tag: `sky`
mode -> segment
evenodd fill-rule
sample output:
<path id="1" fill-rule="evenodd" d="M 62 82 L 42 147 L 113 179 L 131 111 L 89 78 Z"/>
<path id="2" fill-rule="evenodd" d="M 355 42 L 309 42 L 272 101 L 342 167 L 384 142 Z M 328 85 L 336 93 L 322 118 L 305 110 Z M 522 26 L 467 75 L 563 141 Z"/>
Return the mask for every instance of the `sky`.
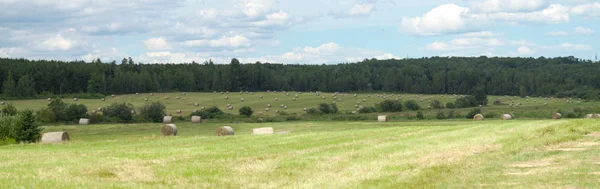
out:
<path id="1" fill-rule="evenodd" d="M 245 63 L 262 62 L 297 64 L 329 64 L 361 61 L 366 58 L 389 59 L 415 58 L 437 56 L 543 57 L 573 56 L 584 59 L 595 60 L 595 55 L 600 48 L 600 0 L 594 0 L 453 0 L 405 1 L 401 0 L 138 0 L 0 0 L 0 57 L 36 59 L 73 60 L 89 61 L 99 58 L 105 62 L 131 57 L 135 62 L 148 63 L 189 63 L 193 61 L 200 63 L 210 59 L 217 63 L 229 63 L 232 57 Z"/>

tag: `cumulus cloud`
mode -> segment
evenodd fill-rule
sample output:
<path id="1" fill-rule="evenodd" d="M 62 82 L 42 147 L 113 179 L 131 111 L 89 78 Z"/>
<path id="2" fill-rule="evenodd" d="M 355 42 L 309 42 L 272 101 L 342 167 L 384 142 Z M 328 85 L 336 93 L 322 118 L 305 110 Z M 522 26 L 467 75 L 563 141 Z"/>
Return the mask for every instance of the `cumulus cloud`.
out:
<path id="1" fill-rule="evenodd" d="M 173 48 L 171 46 L 164 37 L 159 37 L 157 38 L 151 38 L 147 40 L 143 41 L 148 50 L 156 51 L 165 50 L 169 50 Z"/>
<path id="2" fill-rule="evenodd" d="M 589 28 L 579 26 L 574 29 L 574 33 L 576 34 L 583 35 L 590 35 L 595 33 L 595 31 Z"/>
<path id="3" fill-rule="evenodd" d="M 236 36 L 227 37 L 229 36 L 224 36 L 218 39 L 212 40 L 191 40 L 183 42 L 183 45 L 187 47 L 218 47 L 231 48 L 246 47 L 250 46 L 250 40 L 244 36 L 240 35 L 234 35 Z"/>
<path id="4" fill-rule="evenodd" d="M 510 12 L 505 12 L 495 13 L 483 15 L 483 17 L 493 20 L 498 21 L 503 21 L 511 23 L 520 24 L 556 24 L 565 23 L 570 21 L 569 7 L 557 4 L 553 4 L 545 9 L 539 11 L 529 12 L 518 12 L 514 13 Z"/>
<path id="5" fill-rule="evenodd" d="M 535 51 L 534 50 L 530 48 L 525 46 L 522 46 L 518 48 L 517 51 L 519 55 L 530 55 L 535 53 Z"/>
<path id="6" fill-rule="evenodd" d="M 566 31 L 552 31 L 547 33 L 546 34 L 546 35 L 551 36 L 565 36 L 570 34 Z"/>
<path id="7" fill-rule="evenodd" d="M 41 49 L 46 49 L 52 51 L 65 51 L 70 50 L 76 45 L 76 41 L 71 40 L 65 38 L 60 35 L 52 37 L 48 39 L 39 44 L 38 47 Z"/>
<path id="8" fill-rule="evenodd" d="M 593 3 L 585 4 L 574 6 L 571 10 L 572 13 L 590 18 L 596 18 L 596 19 L 600 18 L 600 2 L 595 2 Z"/>
<path id="9" fill-rule="evenodd" d="M 487 0 L 482 2 L 473 4 L 473 9 L 476 11 L 489 13 L 506 12 L 528 12 L 542 10 L 548 6 L 548 0 Z"/>
<path id="10" fill-rule="evenodd" d="M 370 14 L 374 7 L 374 5 L 372 4 L 357 4 L 350 9 L 348 13 L 349 16 L 365 16 Z"/>
<path id="11" fill-rule="evenodd" d="M 453 4 L 447 4 L 436 7 L 423 15 L 424 16 L 410 18 L 406 17 L 403 18 L 401 28 L 405 31 L 417 35 L 426 36 L 439 35 L 449 33 L 460 33 L 480 30 L 484 21 L 471 14 L 469 8 L 463 7 Z"/>

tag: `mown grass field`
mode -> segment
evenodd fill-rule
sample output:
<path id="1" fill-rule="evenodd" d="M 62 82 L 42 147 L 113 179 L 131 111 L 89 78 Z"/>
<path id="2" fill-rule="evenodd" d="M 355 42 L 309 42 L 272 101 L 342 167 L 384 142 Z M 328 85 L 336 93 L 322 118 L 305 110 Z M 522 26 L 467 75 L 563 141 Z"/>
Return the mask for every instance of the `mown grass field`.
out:
<path id="1" fill-rule="evenodd" d="M 458 96 L 450 95 L 426 95 L 404 94 L 378 93 L 359 93 L 356 98 L 353 93 L 339 94 L 335 100 L 331 93 L 322 93 L 318 96 L 314 93 L 302 92 L 290 92 L 286 95 L 280 91 L 275 93 L 271 92 L 241 93 L 240 92 L 220 93 L 188 93 L 184 95 L 180 93 L 151 93 L 110 96 L 106 97 L 104 102 L 99 99 L 80 99 L 75 103 L 81 103 L 86 105 L 90 111 L 107 106 L 115 102 L 124 102 L 133 104 L 137 109 L 146 102 L 158 101 L 166 105 L 168 114 L 177 115 L 177 110 L 183 110 L 182 115 L 188 115 L 193 111 L 205 107 L 216 106 L 227 113 L 238 114 L 238 110 L 243 106 L 251 106 L 257 116 L 260 111 L 263 116 L 277 116 L 277 110 L 293 113 L 304 114 L 303 108 L 317 107 L 319 103 L 330 103 L 335 102 L 342 113 L 349 113 L 357 110 L 356 105 L 365 106 L 372 106 L 384 100 L 383 96 L 393 100 L 398 99 L 402 101 L 411 100 L 416 100 L 423 109 L 422 111 L 430 118 L 434 118 L 436 113 L 441 110 L 429 110 L 428 106 L 432 100 L 439 100 L 444 105 L 449 102 L 454 102 Z M 566 98 L 559 99 L 534 97 L 528 98 L 497 96 L 488 96 L 490 105 L 483 108 L 483 112 L 492 112 L 498 115 L 505 113 L 512 113 L 518 118 L 545 118 L 550 119 L 552 114 L 558 110 L 571 110 L 575 107 L 591 107 L 600 106 L 600 102 L 589 102 L 572 99 L 573 103 L 568 103 Z M 45 98 L 37 100 L 24 100 L 4 101 L 14 105 L 19 109 L 29 109 L 38 110 L 47 106 L 48 102 Z M 390 114 L 399 117 L 407 117 L 416 115 L 416 111 L 408 111 Z M 472 108 L 455 109 L 457 113 L 464 114 Z M 492 105 L 496 99 L 500 99 L 504 105 Z M 511 103 L 515 104 L 520 103 L 520 107 L 509 107 Z M 68 103 L 74 103 L 73 99 L 62 99 Z M 272 104 L 271 110 L 266 112 L 267 104 Z M 226 104 L 230 104 L 235 108 L 228 110 Z M 281 104 L 287 105 L 288 109 L 282 109 Z M 445 109 L 441 111 L 450 111 L 450 109 Z M 262 100 L 258 96 L 263 96 Z M 322 99 L 323 95 L 327 99 Z M 294 102 L 293 98 L 298 98 Z M 195 106 L 196 102 L 200 106 Z"/>
<path id="2" fill-rule="evenodd" d="M 235 130 L 236 136 L 214 137 L 214 129 L 224 124 L 210 123 L 195 125 L 188 123 L 178 123 L 180 135 L 176 137 L 160 137 L 160 124 L 69 126 L 58 126 L 46 127 L 45 131 L 65 130 L 71 134 L 72 142 L 51 145 L 27 144 L 0 146 L 0 188 L 600 188 L 600 121 L 574 119 L 569 120 L 539 120 L 487 121 L 479 122 L 458 120 L 447 121 L 393 122 L 382 123 L 370 122 L 295 122 L 255 124 L 245 123 L 231 125 Z M 249 133 L 255 127 L 273 127 L 275 131 L 290 130 L 290 134 L 256 136 Z"/>

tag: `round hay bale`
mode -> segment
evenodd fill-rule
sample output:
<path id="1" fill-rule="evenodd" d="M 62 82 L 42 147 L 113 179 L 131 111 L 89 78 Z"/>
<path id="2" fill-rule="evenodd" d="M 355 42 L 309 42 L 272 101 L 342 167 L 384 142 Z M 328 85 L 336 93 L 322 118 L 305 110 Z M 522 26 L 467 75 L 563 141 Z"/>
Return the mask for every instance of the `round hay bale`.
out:
<path id="1" fill-rule="evenodd" d="M 285 109 L 288 109 L 288 107 L 286 106 L 282 107 Z"/>
<path id="2" fill-rule="evenodd" d="M 180 114 L 182 113 L 182 110 L 177 110 L 177 113 Z"/>
<path id="3" fill-rule="evenodd" d="M 64 141 L 69 141 L 70 139 L 70 138 L 67 132 L 60 131 L 58 132 L 51 132 L 45 133 L 42 135 L 41 142 L 43 144 L 60 143 Z"/>
<path id="4" fill-rule="evenodd" d="M 176 99 L 180 99 L 179 95 L 178 97 L 177 95 Z"/>
<path id="5" fill-rule="evenodd" d="M 227 96 L 223 98 L 226 100 L 228 100 L 230 98 Z"/>
<path id="6" fill-rule="evenodd" d="M 178 132 L 175 124 L 164 124 L 162 127 L 161 132 L 163 136 L 176 136 Z"/>
<path id="7" fill-rule="evenodd" d="M 216 135 L 219 136 L 223 136 L 234 135 L 234 130 L 229 126 L 222 126 L 224 127 L 220 127 L 216 129 Z"/>
<path id="8" fill-rule="evenodd" d="M 112 93 L 111 97 L 115 97 L 114 93 L 113 95 Z"/>
<path id="9" fill-rule="evenodd" d="M 200 107 L 201 110 L 205 110 L 205 107 Z"/>
<path id="10" fill-rule="evenodd" d="M 186 95 L 188 94 L 184 92 L 183 94 L 182 92 L 182 95 Z"/>
<path id="11" fill-rule="evenodd" d="M 146 98 L 143 100 L 147 101 L 150 99 Z"/>
<path id="12" fill-rule="evenodd" d="M 278 101 L 278 98 L 273 99 L 276 101 Z"/>
<path id="13" fill-rule="evenodd" d="M 306 108 L 303 108 L 304 111 L 308 111 L 308 108 L 304 107 Z"/>
<path id="14" fill-rule="evenodd" d="M 271 109 L 269 108 L 265 108 L 265 112 L 266 110 L 267 112 Z"/>
<path id="15" fill-rule="evenodd" d="M 271 107 L 272 105 L 271 104 L 267 104 L 267 107 Z"/>
<path id="16" fill-rule="evenodd" d="M 291 100 L 295 101 L 298 99 L 294 98 Z"/>
<path id="17" fill-rule="evenodd" d="M 326 96 L 322 96 L 322 99 L 326 99 Z"/>
<path id="18" fill-rule="evenodd" d="M 262 115 L 264 113 L 260 111 L 259 110 L 258 115 Z"/>
<path id="19" fill-rule="evenodd" d="M 480 121 L 484 120 L 484 116 L 481 114 L 476 114 L 473 119 L 475 121 Z"/>
<path id="20" fill-rule="evenodd" d="M 53 99 L 51 98 L 47 98 L 47 101 L 51 101 Z"/>
<path id="21" fill-rule="evenodd" d="M 77 101 L 78 101 L 78 98 L 75 98 L 72 100 Z"/>
<path id="22" fill-rule="evenodd" d="M 559 113 L 554 113 L 552 117 L 554 118 L 552 119 L 561 119 L 562 117 L 563 116 Z"/>
<path id="23" fill-rule="evenodd" d="M 265 121 L 261 118 L 257 118 L 259 119 L 257 120 L 260 124 L 261 123 Z"/>
<path id="24" fill-rule="evenodd" d="M 170 97 L 164 97 L 165 100 L 169 98 Z"/>
<path id="25" fill-rule="evenodd" d="M 593 113 L 592 118 L 596 119 L 600 118 L 600 114 L 594 114 Z"/>
<path id="26" fill-rule="evenodd" d="M 137 95 L 139 95 L 139 93 L 134 93 Z"/>
<path id="27" fill-rule="evenodd" d="M 502 114 L 500 117 L 501 120 L 512 120 L 513 118 L 513 116 L 509 114 Z"/>
<path id="28" fill-rule="evenodd" d="M 164 116 L 163 119 L 163 123 L 170 124 L 168 123 L 172 123 L 172 116 Z"/>
<path id="29" fill-rule="evenodd" d="M 155 93 L 150 93 L 151 96 L 155 95 L 153 94 Z"/>
<path id="30" fill-rule="evenodd" d="M 227 108 L 230 110 L 233 110 L 233 106 L 231 106 Z"/>
<path id="31" fill-rule="evenodd" d="M 379 115 L 377 120 L 379 121 L 377 122 L 387 122 L 388 121 L 387 116 L 388 115 Z"/>
<path id="32" fill-rule="evenodd" d="M 85 118 L 81 118 L 79 121 L 79 125 L 89 125 L 90 121 L 90 120 Z"/>
<path id="33" fill-rule="evenodd" d="M 593 118 L 593 114 L 587 114 L 583 117 L 586 119 L 592 119 Z"/>
<path id="34" fill-rule="evenodd" d="M 199 104 L 197 103 L 195 103 L 194 106 L 199 106 Z"/>
<path id="35" fill-rule="evenodd" d="M 192 116 L 191 121 L 193 123 L 202 123 L 202 119 L 201 116 Z"/>
<path id="36" fill-rule="evenodd" d="M 262 99 L 263 97 L 264 96 L 259 96 L 259 99 Z"/>
<path id="37" fill-rule="evenodd" d="M 231 107 L 233 105 L 229 104 L 226 104 L 226 107 Z"/>
<path id="38" fill-rule="evenodd" d="M 101 101 L 105 101 L 105 98 L 102 98 Z"/>
<path id="39" fill-rule="evenodd" d="M 244 98 L 241 98 L 240 101 L 243 102 L 244 102 Z"/>

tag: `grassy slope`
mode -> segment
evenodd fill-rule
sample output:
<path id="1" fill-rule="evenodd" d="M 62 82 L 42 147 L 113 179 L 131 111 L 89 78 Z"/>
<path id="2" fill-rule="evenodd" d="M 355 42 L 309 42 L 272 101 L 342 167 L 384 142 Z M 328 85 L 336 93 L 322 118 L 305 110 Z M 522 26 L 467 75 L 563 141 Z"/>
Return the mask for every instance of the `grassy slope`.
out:
<path id="1" fill-rule="evenodd" d="M 522 121 L 496 121 L 474 122 L 469 121 L 372 123 L 368 122 L 298 122 L 255 124 L 234 124 L 236 137 L 212 137 L 216 124 L 211 123 L 200 125 L 178 124 L 182 136 L 174 137 L 160 137 L 158 125 L 115 125 L 50 127 L 46 130 L 70 130 L 73 139 L 70 143 L 55 145 L 22 145 L 0 146 L 0 189 L 21 186 L 28 188 L 163 188 L 350 188 L 476 188 L 481 187 L 504 188 L 559 188 L 570 187 L 599 188 L 598 178 L 600 163 L 600 138 L 585 136 L 588 132 L 600 132 L 600 123 L 596 120 Z M 291 130 L 291 135 L 253 136 L 249 134 L 250 128 L 272 126 L 276 131 Z"/>
<path id="2" fill-rule="evenodd" d="M 256 113 L 263 112 L 265 116 L 274 116 L 276 110 L 284 110 L 279 106 L 283 104 L 287 105 L 289 109 L 284 111 L 291 113 L 303 113 L 303 108 L 308 107 L 317 107 L 318 103 L 330 103 L 334 100 L 331 93 L 323 93 L 319 97 L 312 93 L 302 93 L 290 92 L 288 96 L 281 92 L 274 93 L 258 92 L 253 95 L 246 93 L 233 92 L 228 94 L 212 93 L 188 93 L 185 96 L 180 93 L 155 93 L 152 97 L 150 94 L 128 95 L 118 95 L 115 97 L 107 97 L 105 102 L 95 99 L 81 99 L 77 102 L 86 104 L 90 111 L 98 108 L 105 107 L 114 102 L 125 102 L 133 104 L 135 107 L 139 107 L 145 103 L 144 99 L 149 97 L 149 101 L 158 101 L 162 102 L 166 105 L 168 114 L 176 115 L 177 110 L 182 110 L 186 116 L 194 110 L 198 110 L 202 106 L 216 106 L 229 113 L 238 114 L 238 109 L 244 106 L 251 106 Z M 600 105 L 600 102 L 583 102 L 583 104 L 577 104 L 577 99 L 572 100 L 576 103 L 570 104 L 566 103 L 566 99 L 559 99 L 556 104 L 552 99 L 545 100 L 542 98 L 523 99 L 518 97 L 506 97 L 490 96 L 489 104 L 499 97 L 503 103 L 510 104 L 511 102 L 524 104 L 518 108 L 512 108 L 507 105 L 497 106 L 491 105 L 483 109 L 487 112 L 494 112 L 498 114 L 505 113 L 514 113 L 518 118 L 529 117 L 541 117 L 535 115 L 545 115 L 549 120 L 556 109 L 570 110 L 574 107 L 587 107 Z M 356 110 L 355 106 L 358 101 L 364 106 L 371 106 L 384 100 L 378 97 L 374 94 L 359 94 L 357 98 L 350 94 L 344 96 L 339 96 L 336 102 L 341 112 L 350 112 Z M 440 100 L 444 106 L 447 102 L 455 102 L 455 97 L 451 95 L 423 95 L 423 101 L 410 94 L 402 94 L 402 100 L 418 100 L 422 108 L 427 108 L 430 100 Z M 46 106 L 48 102 L 44 99 L 38 100 L 26 100 L 6 101 L 12 103 L 19 109 L 30 108 L 28 109 L 38 110 Z M 394 114 L 402 117 L 414 116 L 415 112 L 407 111 Z M 438 110 L 424 110 L 426 115 L 433 118 Z M 226 104 L 230 103 L 234 106 L 234 110 L 227 110 Z M 268 112 L 264 111 L 268 104 L 272 104 L 272 109 Z M 456 110 L 463 115 L 471 109 Z M 298 100 L 294 102 L 292 99 L 296 94 L 300 94 Z M 72 103 L 73 99 L 65 99 L 66 102 Z M 194 106 L 195 103 L 200 103 L 199 107 Z M 229 101 L 223 98 L 228 95 Z M 244 97 L 244 102 L 239 101 Z M 548 102 L 548 107 L 543 104 Z M 263 95 L 263 99 L 257 98 Z M 326 100 L 320 97 L 326 96 Z M 361 102 L 364 98 L 367 102 Z M 273 99 L 279 98 L 277 102 Z M 395 96 L 389 99 L 396 99 Z M 169 99 L 164 99 L 164 97 L 169 97 Z M 175 98 L 180 96 L 180 100 Z"/>

